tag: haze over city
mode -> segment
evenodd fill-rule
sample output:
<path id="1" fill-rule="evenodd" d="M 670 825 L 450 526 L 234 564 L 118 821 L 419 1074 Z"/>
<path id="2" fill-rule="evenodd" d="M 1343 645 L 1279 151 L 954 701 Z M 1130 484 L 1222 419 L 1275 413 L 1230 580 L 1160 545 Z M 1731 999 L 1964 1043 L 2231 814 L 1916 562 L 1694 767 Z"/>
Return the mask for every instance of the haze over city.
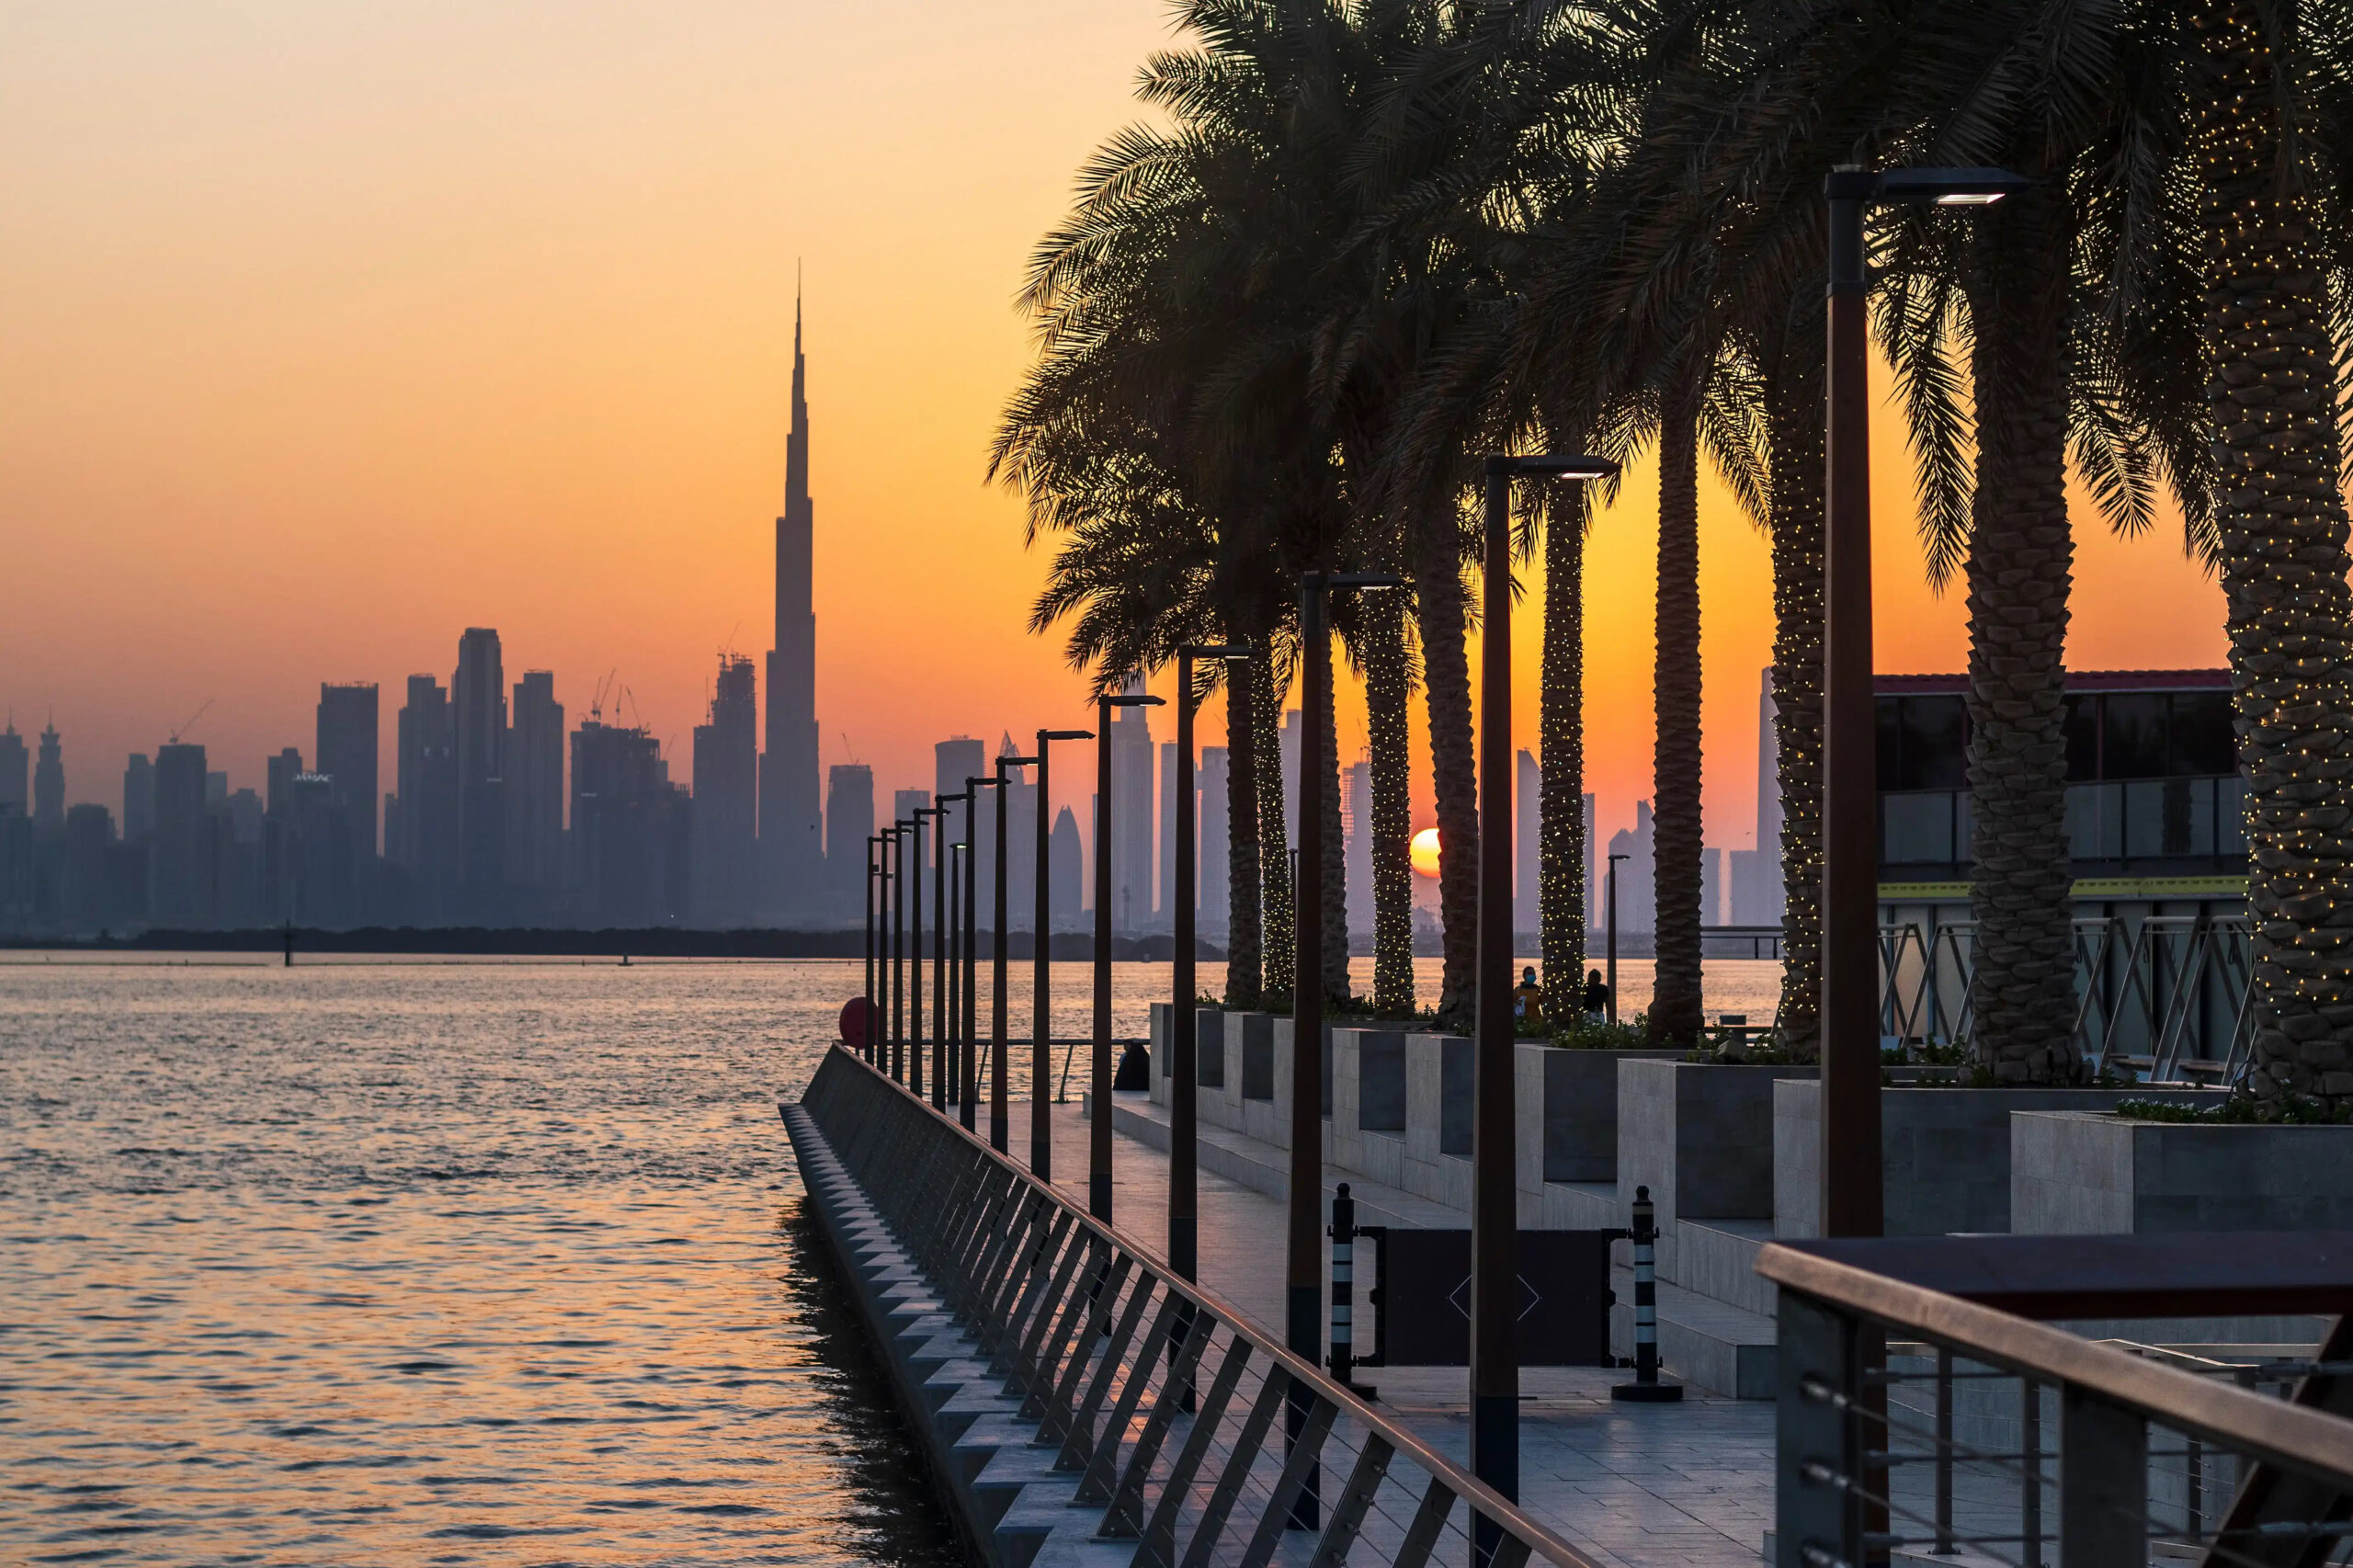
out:
<path id="1" fill-rule="evenodd" d="M 1109 131 L 1145 116 L 1130 97 L 1139 59 L 1171 38 L 1157 0 L 949 14 L 909 4 L 836 12 L 762 6 L 248 8 L 233 27 L 201 7 L 67 7 L 12 14 L 0 59 L 0 277 L 10 374 L 0 392 L 0 490 L 17 593 L 0 625 L 0 704 L 28 737 L 52 717 L 64 741 L 69 800 L 119 806 L 124 757 L 153 748 L 209 699 L 190 734 L 234 788 L 265 788 L 265 758 L 311 743 L 319 683 L 376 682 L 385 758 L 408 675 L 450 678 L 466 626 L 497 629 L 509 677 L 545 668 L 574 723 L 610 677 L 686 785 L 722 648 L 759 655 L 773 644 L 769 557 L 783 495 L 796 268 L 806 278 L 818 719 L 822 763 L 867 762 L 881 792 L 932 786 L 936 741 L 1087 721 L 1059 634 L 1024 628 L 1050 552 L 1025 547 L 1021 499 L 983 481 L 987 436 L 1030 350 L 1012 301 L 1029 251 L 1068 198 L 1072 170 Z M 1653 475 L 1641 463 L 1594 528 L 1586 563 L 1586 773 L 1604 834 L 1626 826 L 1649 790 Z M 1705 474 L 1701 543 L 1710 843 L 1745 849 L 1755 813 L 1756 676 L 1770 653 L 1765 542 Z M 2222 654 L 2221 597 L 2165 518 L 2138 541 L 2080 528 L 2068 662 L 2076 668 L 2213 665 Z M 1961 598 L 1924 585 L 1898 419 L 1875 425 L 1879 665 L 1891 672 L 1959 669 L 1965 648 Z M 1345 759 L 1364 744 L 1362 699 L 1345 671 L 1338 719 Z M 1085 824 L 1088 777 L 1065 769 L 1054 792 Z M 1427 756 L 1416 756 L 1417 827 L 1428 822 Z M 1538 623 L 1516 628 L 1532 668 Z"/>

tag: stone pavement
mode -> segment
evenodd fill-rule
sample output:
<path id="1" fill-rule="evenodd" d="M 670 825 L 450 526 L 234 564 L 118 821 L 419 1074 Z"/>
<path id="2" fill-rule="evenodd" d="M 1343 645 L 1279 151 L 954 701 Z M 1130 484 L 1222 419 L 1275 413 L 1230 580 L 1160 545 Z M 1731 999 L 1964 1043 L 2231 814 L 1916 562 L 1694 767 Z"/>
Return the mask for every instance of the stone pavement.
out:
<path id="1" fill-rule="evenodd" d="M 1773 1517 L 1773 1406 L 1768 1402 L 1738 1402 L 1690 1390 L 1680 1404 L 1625 1405 L 1609 1401 L 1608 1387 L 1629 1375 L 1600 1369 L 1529 1369 L 1523 1371 L 1522 1504 L 1532 1515 L 1602 1562 L 1623 1568 L 1754 1568 Z M 1203 1284 L 1272 1333 L 1282 1324 L 1284 1206 L 1279 1200 L 1206 1171 L 1199 1176 L 1199 1251 Z M 1451 1460 L 1467 1464 L 1467 1378 L 1461 1369 L 1368 1369 L 1383 1406 Z M 1120 1134 L 1114 1139 L 1114 1223 L 1150 1253 L 1165 1255 L 1166 1155 Z M 1086 1201 L 1088 1127 L 1074 1100 L 1054 1109 L 1054 1185 L 1082 1207 Z M 1026 1157 L 1029 1107 L 1014 1106 L 1010 1146 Z M 1460 1224 L 1460 1215 L 1431 1203 L 1424 1223 Z"/>

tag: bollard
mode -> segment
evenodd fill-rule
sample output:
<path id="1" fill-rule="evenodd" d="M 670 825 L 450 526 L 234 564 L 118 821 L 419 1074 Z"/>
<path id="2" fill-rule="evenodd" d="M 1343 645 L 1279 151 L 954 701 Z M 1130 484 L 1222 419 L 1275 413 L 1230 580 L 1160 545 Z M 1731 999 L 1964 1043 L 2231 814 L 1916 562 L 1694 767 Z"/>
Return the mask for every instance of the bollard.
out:
<path id="1" fill-rule="evenodd" d="M 1369 1402 L 1377 1397 L 1374 1388 L 1355 1383 L 1351 1375 L 1356 1359 L 1353 1348 L 1352 1316 L 1353 1285 L 1353 1249 L 1357 1230 L 1354 1218 L 1355 1206 L 1347 1182 L 1341 1182 L 1331 1205 L 1332 1223 L 1327 1233 L 1331 1238 L 1331 1277 L 1329 1369 L 1334 1380 Z"/>
<path id="2" fill-rule="evenodd" d="M 1632 1207 L 1631 1238 L 1635 1280 L 1634 1325 L 1636 1378 L 1632 1383 L 1614 1385 L 1611 1393 L 1612 1400 L 1643 1403 L 1679 1402 L 1683 1393 L 1681 1385 L 1659 1381 L 1658 1366 L 1654 1257 L 1655 1238 L 1654 1208 L 1646 1187 L 1638 1187 Z"/>

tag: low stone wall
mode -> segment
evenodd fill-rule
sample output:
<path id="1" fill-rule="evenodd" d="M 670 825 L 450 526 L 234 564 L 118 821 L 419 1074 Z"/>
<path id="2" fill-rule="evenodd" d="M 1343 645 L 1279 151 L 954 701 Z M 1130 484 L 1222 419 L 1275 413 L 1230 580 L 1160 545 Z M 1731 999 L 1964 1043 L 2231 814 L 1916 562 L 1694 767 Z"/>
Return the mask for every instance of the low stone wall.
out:
<path id="1" fill-rule="evenodd" d="M 2199 1100 L 2217 1100 L 2219 1092 L 2050 1088 L 1893 1087 L 1881 1093 L 1885 1227 L 1889 1236 L 2007 1232 L 2012 1228 L 2012 1115 L 2023 1111 L 2108 1111 L 2127 1096 Z M 1782 1237 L 1809 1237 L 1820 1234 L 1820 1081 L 1784 1079 L 1774 1085 L 1774 1234 Z"/>
<path id="2" fill-rule="evenodd" d="M 1662 1230 L 1683 1219 L 1770 1220 L 1774 1213 L 1775 1176 L 1774 1092 L 1778 1080 L 1817 1076 L 1815 1067 L 1712 1064 L 1640 1058 L 1620 1062 L 1618 1070 L 1618 1186 L 1621 1200 L 1631 1202 L 1638 1187 L 1648 1186 Z"/>
<path id="3" fill-rule="evenodd" d="M 2137 1121 L 2083 1112 L 2018 1112 L 2012 1119 L 2012 1221 L 2020 1233 L 2102 1233 L 2353 1229 L 2353 1126 L 2182 1124 Z"/>

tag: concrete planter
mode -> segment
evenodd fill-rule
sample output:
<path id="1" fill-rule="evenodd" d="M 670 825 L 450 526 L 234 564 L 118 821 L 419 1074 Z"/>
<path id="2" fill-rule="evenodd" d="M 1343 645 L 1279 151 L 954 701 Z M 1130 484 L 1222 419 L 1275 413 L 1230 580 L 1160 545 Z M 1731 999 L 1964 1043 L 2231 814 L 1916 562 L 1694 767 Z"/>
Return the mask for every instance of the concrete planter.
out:
<path id="1" fill-rule="evenodd" d="M 2353 1126 L 2230 1125 L 2141 1122 L 2089 1113 L 2019 1111 L 2012 1119 L 2011 1210 L 2014 1230 L 2055 1234 L 2353 1229 Z"/>
<path id="2" fill-rule="evenodd" d="M 1517 1045 L 1518 1096 L 1520 1108 L 1519 1187 L 1538 1192 L 1543 1183 L 1613 1183 L 1617 1179 L 1619 1151 L 1619 1065 L 1628 1060 L 1667 1061 L 1680 1054 L 1672 1051 L 1583 1050 L 1556 1048 L 1533 1040 Z"/>
<path id="3" fill-rule="evenodd" d="M 1637 1187 L 1648 1187 L 1663 1230 L 1684 1219 L 1769 1221 L 1774 1215 L 1774 1085 L 1780 1079 L 1815 1077 L 1818 1070 L 1810 1066 L 1730 1065 L 1636 1058 L 1618 1062 L 1618 1186 L 1620 1203 L 1631 1203 Z"/>
<path id="4" fill-rule="evenodd" d="M 2108 1111 L 2127 1096 L 2211 1101 L 2219 1094 L 2128 1089 L 1890 1087 L 1881 1093 L 1886 1233 L 1898 1236 L 2011 1231 L 2012 1227 L 2012 1117 L 2016 1111 Z M 1818 1080 L 1783 1080 L 1774 1085 L 1774 1234 L 1805 1238 L 1819 1234 L 1820 1174 L 1820 1085 Z"/>
<path id="5" fill-rule="evenodd" d="M 1223 1009 L 1200 1005 L 1196 1011 L 1196 1084 L 1199 1088 L 1211 1091 L 1223 1087 Z M 1172 1003 L 1149 1004 L 1149 1041 L 1152 1076 L 1151 1097 L 1154 1104 L 1168 1105 L 1173 1052 L 1169 1048 L 1175 1010 Z"/>

